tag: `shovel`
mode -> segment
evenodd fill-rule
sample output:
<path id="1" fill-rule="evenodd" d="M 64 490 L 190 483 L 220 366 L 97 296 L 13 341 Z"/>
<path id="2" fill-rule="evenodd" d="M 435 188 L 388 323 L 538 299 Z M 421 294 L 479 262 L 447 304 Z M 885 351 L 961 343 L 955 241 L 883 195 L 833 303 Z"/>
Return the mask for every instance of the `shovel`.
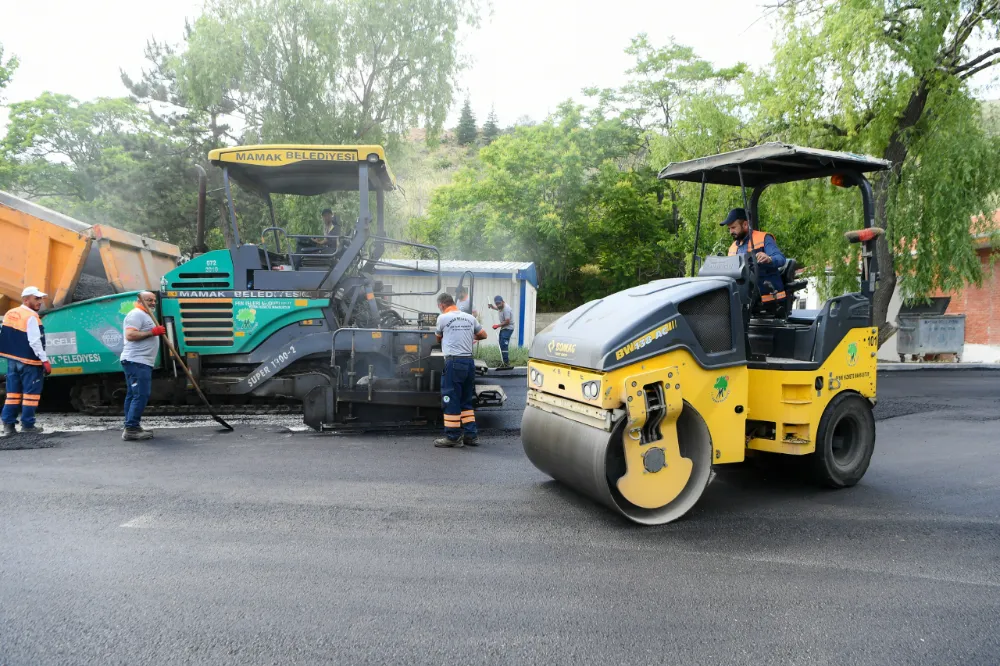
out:
<path id="1" fill-rule="evenodd" d="M 168 350 L 175 360 L 181 367 L 199 396 L 204 403 L 213 419 L 230 432 L 235 429 L 219 416 L 215 411 L 212 405 L 202 391 L 199 385 L 182 359 L 179 353 L 168 338 L 164 336 L 162 340 Z M 150 312 L 150 317 L 154 320 L 154 325 L 159 326 L 159 324 L 154 316 Z"/>

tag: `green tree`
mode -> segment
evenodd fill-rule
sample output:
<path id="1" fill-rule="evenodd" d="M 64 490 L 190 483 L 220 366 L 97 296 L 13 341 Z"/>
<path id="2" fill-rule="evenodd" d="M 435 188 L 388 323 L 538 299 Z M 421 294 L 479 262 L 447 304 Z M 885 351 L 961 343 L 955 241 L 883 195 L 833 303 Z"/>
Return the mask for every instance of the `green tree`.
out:
<path id="1" fill-rule="evenodd" d="M 13 76 L 14 72 L 17 68 L 19 63 L 16 57 L 11 56 L 4 62 L 4 48 L 0 43 L 0 91 L 2 91 L 9 83 Z M 4 100 L 0 95 L 0 103 Z"/>
<path id="2" fill-rule="evenodd" d="M 196 101 L 197 96 L 184 84 L 185 62 L 174 46 L 151 39 L 147 44 L 144 53 L 148 66 L 143 69 L 141 78 L 134 80 L 124 71 L 120 72 L 121 80 L 135 101 L 146 106 L 155 117 L 168 125 L 173 135 L 183 138 L 200 152 L 207 148 L 221 147 L 227 141 L 235 142 L 239 140 L 225 119 L 236 111 L 235 105 L 231 99 L 224 97 L 213 101 L 203 106 Z M 184 33 L 190 39 L 192 28 L 189 24 Z"/>
<path id="3" fill-rule="evenodd" d="M 10 105 L 9 126 L 3 145 L 4 153 L 12 157 L 17 164 L 17 188 L 31 197 L 65 197 L 84 202 L 93 202 L 99 198 L 102 188 L 128 168 L 131 157 L 123 145 L 127 134 L 149 130 L 143 112 L 129 100 L 104 98 L 82 103 L 68 95 L 45 93 L 36 99 Z"/>
<path id="4" fill-rule="evenodd" d="M 717 69 L 710 62 L 699 57 L 691 47 L 679 44 L 671 39 L 663 46 L 654 46 L 643 32 L 632 40 L 625 53 L 635 58 L 635 65 L 627 71 L 628 82 L 619 89 L 603 91 L 589 90 L 590 94 L 603 94 L 603 102 L 618 110 L 624 119 L 642 131 L 650 131 L 663 135 L 670 135 L 679 119 L 690 112 L 691 106 L 701 98 L 723 90 L 747 70 L 743 63 L 730 68 Z"/>
<path id="5" fill-rule="evenodd" d="M 463 25 L 478 25 L 478 0 L 389 0 L 377 3 L 342 0 L 209 0 L 203 14 L 194 22 L 176 68 L 179 92 L 200 109 L 232 107 L 243 124 L 243 141 L 319 143 L 391 142 L 415 124 L 426 125 L 430 137 L 437 136 L 453 99 L 455 78 L 464 65 L 458 50 L 458 30 Z"/>
<path id="6" fill-rule="evenodd" d="M 185 249 L 190 245 L 194 221 L 196 190 L 182 142 L 172 135 L 169 128 L 128 99 L 99 99 L 92 102 L 80 102 L 70 96 L 46 93 L 35 99 L 11 105 L 8 131 L 3 143 L 3 152 L 15 164 L 13 188 L 56 209 L 91 223 L 104 223 L 179 244 Z"/>
<path id="7" fill-rule="evenodd" d="M 1000 63 L 1000 48 L 993 45 L 1000 28 L 1000 3 L 981 0 L 923 0 L 915 3 L 896 0 L 800 0 L 786 3 L 780 28 L 784 37 L 776 49 L 773 75 L 759 80 L 761 133 L 814 146 L 874 154 L 892 162 L 892 170 L 872 177 L 876 199 L 875 224 L 888 232 L 878 243 L 880 278 L 874 301 L 874 314 L 882 343 L 896 331 L 886 320 L 889 301 L 899 277 L 905 295 L 922 296 L 937 288 L 952 290 L 982 279 L 970 235 L 970 219 L 994 209 L 993 194 L 1000 189 L 1000 174 L 994 158 L 1000 145 L 984 128 L 978 106 L 968 85 L 971 77 Z M 833 264 L 847 252 L 842 249 L 826 258 Z"/>
<path id="8" fill-rule="evenodd" d="M 671 260 L 683 252 L 676 235 L 666 222 L 671 213 L 671 202 L 664 197 L 666 184 L 656 178 L 656 171 L 647 167 L 619 169 L 612 161 L 606 161 L 601 166 L 589 189 L 590 204 L 588 208 L 589 234 L 595 263 L 600 269 L 602 292 L 585 296 L 598 297 L 657 279 L 678 276 L 677 267 Z"/>
<path id="9" fill-rule="evenodd" d="M 482 129 L 482 135 L 484 143 L 488 145 L 494 141 L 500 134 L 500 130 L 495 112 L 495 108 L 492 108 Z"/>
<path id="10" fill-rule="evenodd" d="M 617 120 L 606 119 L 597 112 L 585 116 L 582 107 L 566 101 L 546 122 L 528 127 L 520 127 L 480 150 L 474 164 L 457 172 L 452 183 L 435 190 L 426 215 L 412 222 L 410 231 L 416 238 L 438 245 L 447 256 L 489 259 L 523 259 L 535 262 L 539 272 L 541 303 L 553 308 L 580 302 L 583 266 L 592 264 L 602 270 L 593 242 L 615 224 L 599 220 L 611 210 L 621 224 L 629 214 L 625 207 L 612 202 L 603 210 L 594 191 L 601 188 L 601 169 L 628 170 L 629 156 L 639 146 L 636 132 Z M 615 263 L 607 269 L 635 274 L 634 267 Z M 602 186 L 612 188 L 609 174 Z"/>
<path id="11" fill-rule="evenodd" d="M 3 90 L 9 84 L 18 65 L 17 57 L 11 56 L 4 62 L 4 50 L 2 44 L 0 44 L 0 103 L 4 102 Z M 12 180 L 13 176 L 13 168 L 9 158 L 3 150 L 0 150 L 0 188 L 9 187 L 8 182 Z"/>
<path id="12" fill-rule="evenodd" d="M 635 65 L 626 71 L 627 81 L 620 89 L 586 89 L 586 93 L 595 99 L 605 114 L 613 113 L 640 132 L 643 139 L 643 148 L 636 156 L 639 167 L 652 158 L 654 167 L 719 151 L 721 143 L 729 143 L 739 122 L 739 98 L 732 88 L 746 72 L 746 66 L 741 64 L 721 70 L 699 56 L 692 48 L 671 40 L 662 46 L 653 45 L 644 32 L 633 39 L 625 52 L 635 59 Z M 682 233 L 683 227 L 681 185 L 671 182 L 664 185 L 661 193 L 671 202 L 664 223 L 672 234 Z M 675 244 L 676 254 L 663 259 L 671 264 L 670 274 L 682 274 L 686 248 Z"/>
<path id="13" fill-rule="evenodd" d="M 470 100 L 466 97 L 461 113 L 457 129 L 457 141 L 459 145 L 470 145 L 476 141 L 478 133 L 475 117 L 471 108 Z"/>
<path id="14" fill-rule="evenodd" d="M 221 174 L 208 163 L 207 156 L 210 150 L 239 141 L 238 133 L 232 128 L 228 120 L 235 111 L 233 102 L 226 97 L 203 106 L 185 84 L 186 62 L 174 46 L 151 39 L 144 50 L 146 64 L 139 79 L 134 79 L 122 70 L 120 76 L 133 101 L 144 107 L 167 140 L 145 140 L 143 148 L 145 160 L 140 178 L 157 183 L 155 187 L 136 194 L 136 199 L 146 201 L 158 211 L 177 212 L 173 226 L 153 212 L 153 219 L 163 220 L 156 232 L 163 238 L 182 239 L 181 248 L 188 249 L 193 217 L 188 207 L 192 204 L 196 174 L 192 168 L 199 164 L 209 176 L 210 189 L 221 189 Z M 214 247 L 222 247 L 222 229 L 228 230 L 228 223 L 221 214 L 217 201 L 209 201 L 206 212 L 206 221 Z M 192 26 L 186 25 L 185 36 L 191 36 Z M 212 230 L 220 224 L 227 226 Z"/>

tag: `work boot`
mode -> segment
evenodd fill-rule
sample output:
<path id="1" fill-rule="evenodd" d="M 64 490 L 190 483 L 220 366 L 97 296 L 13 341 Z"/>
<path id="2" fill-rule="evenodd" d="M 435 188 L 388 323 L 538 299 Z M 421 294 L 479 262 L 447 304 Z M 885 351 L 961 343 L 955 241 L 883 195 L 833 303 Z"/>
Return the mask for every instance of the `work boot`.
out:
<path id="1" fill-rule="evenodd" d="M 29 426 L 24 426 L 22 425 L 20 433 L 25 434 L 36 434 L 44 432 L 44 428 L 35 425 Z M 13 428 L 13 426 L 10 427 Z"/>
<path id="2" fill-rule="evenodd" d="M 3 426 L 2 433 L 0 433 L 0 437 L 6 437 L 15 435 L 17 432 L 15 428 L 15 424 L 6 424 L 6 422 Z"/>
<path id="3" fill-rule="evenodd" d="M 463 438 L 463 442 L 465 446 L 476 447 L 478 446 L 478 436 L 465 435 Z"/>
<path id="4" fill-rule="evenodd" d="M 438 439 L 434 441 L 434 446 L 438 448 L 460 448 L 464 446 L 463 440 L 460 438 L 456 440 L 452 440 L 444 437 Z"/>
<path id="5" fill-rule="evenodd" d="M 141 427 L 137 428 L 130 428 L 126 427 L 123 431 L 121 437 L 123 441 L 139 441 L 148 440 L 153 438 L 153 433 L 148 430 L 143 430 Z"/>

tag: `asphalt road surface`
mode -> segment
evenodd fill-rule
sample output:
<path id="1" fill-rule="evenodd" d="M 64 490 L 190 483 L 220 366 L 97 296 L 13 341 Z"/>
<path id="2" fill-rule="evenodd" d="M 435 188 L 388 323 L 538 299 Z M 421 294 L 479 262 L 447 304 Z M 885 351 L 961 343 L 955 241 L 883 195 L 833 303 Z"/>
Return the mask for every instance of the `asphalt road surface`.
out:
<path id="1" fill-rule="evenodd" d="M 524 458 L 516 432 L 517 398 L 494 420 L 478 449 L 436 450 L 425 435 L 335 437 L 289 432 L 279 425 L 246 425 L 227 435 L 209 427 L 160 430 L 152 443 L 124 443 L 112 432 L 71 433 L 48 439 L 53 448 L 0 452 L 0 665 L 64 664 L 527 664 L 997 664 L 1000 654 L 1000 372 L 934 372 L 881 375 L 877 450 L 866 478 L 852 490 L 828 491 L 746 470 L 721 471 L 693 511 L 678 524 L 640 529 L 547 479 Z"/>

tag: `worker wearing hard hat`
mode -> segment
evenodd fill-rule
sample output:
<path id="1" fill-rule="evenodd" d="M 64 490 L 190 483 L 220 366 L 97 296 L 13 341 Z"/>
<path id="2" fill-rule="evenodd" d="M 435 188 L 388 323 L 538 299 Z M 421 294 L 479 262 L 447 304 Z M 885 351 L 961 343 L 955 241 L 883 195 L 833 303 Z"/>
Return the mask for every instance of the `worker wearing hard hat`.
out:
<path id="1" fill-rule="evenodd" d="M 758 266 L 758 274 L 757 281 L 763 302 L 785 299 L 786 295 L 780 272 L 786 261 L 773 236 L 762 231 L 754 230 L 750 233 L 747 215 L 743 208 L 734 208 L 720 225 L 727 226 L 733 241 L 728 253 L 731 256 L 753 252 Z"/>
<path id="2" fill-rule="evenodd" d="M 0 327 L 0 356 L 7 358 L 6 397 L 0 417 L 3 425 L 2 436 L 7 437 L 16 434 L 16 423 L 20 413 L 21 433 L 38 433 L 44 430 L 35 425 L 35 412 L 39 404 L 44 376 L 51 373 L 51 366 L 45 351 L 44 328 L 38 313 L 47 295 L 36 287 L 28 286 L 22 292 L 22 305 L 7 311 Z"/>

